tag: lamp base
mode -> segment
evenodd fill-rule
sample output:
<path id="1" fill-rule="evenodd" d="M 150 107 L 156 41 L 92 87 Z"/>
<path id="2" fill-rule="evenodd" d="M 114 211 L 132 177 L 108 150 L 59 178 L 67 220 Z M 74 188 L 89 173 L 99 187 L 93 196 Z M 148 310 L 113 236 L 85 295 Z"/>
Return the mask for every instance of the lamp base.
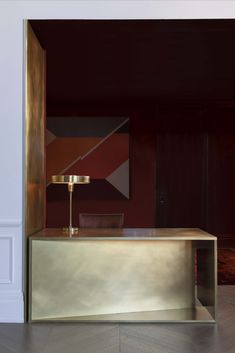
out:
<path id="1" fill-rule="evenodd" d="M 65 232 L 69 234 L 73 234 L 78 233 L 79 229 L 80 228 L 74 227 L 65 227 L 67 228 L 63 228 L 63 232 Z"/>

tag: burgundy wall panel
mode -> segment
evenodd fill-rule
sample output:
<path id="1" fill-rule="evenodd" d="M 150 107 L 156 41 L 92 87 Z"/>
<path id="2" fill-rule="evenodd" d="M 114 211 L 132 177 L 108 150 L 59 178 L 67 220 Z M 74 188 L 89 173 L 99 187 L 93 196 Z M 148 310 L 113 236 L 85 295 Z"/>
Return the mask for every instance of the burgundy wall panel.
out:
<path id="1" fill-rule="evenodd" d="M 162 134 L 157 136 L 158 149 L 157 156 L 158 160 L 157 189 L 157 226 L 162 227 L 197 227 L 204 228 L 204 206 L 205 200 L 204 193 L 205 189 L 204 184 L 204 137 L 202 133 L 194 133 L 185 131 L 184 133 L 168 133 Z"/>

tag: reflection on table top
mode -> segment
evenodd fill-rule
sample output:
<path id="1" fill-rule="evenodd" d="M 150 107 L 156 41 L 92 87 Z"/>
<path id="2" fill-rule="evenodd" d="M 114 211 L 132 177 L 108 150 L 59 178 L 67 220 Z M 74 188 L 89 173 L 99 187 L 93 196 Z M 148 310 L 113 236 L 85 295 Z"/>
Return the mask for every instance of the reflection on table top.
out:
<path id="1" fill-rule="evenodd" d="M 216 237 L 198 228 L 121 228 L 95 228 L 79 229 L 78 233 L 73 234 L 70 236 L 69 234 L 58 228 L 46 228 L 34 234 L 30 237 L 31 239 L 58 240 L 87 240 L 91 239 L 104 240 L 102 239 L 118 240 L 168 240 L 172 239 L 177 240 L 216 240 Z"/>

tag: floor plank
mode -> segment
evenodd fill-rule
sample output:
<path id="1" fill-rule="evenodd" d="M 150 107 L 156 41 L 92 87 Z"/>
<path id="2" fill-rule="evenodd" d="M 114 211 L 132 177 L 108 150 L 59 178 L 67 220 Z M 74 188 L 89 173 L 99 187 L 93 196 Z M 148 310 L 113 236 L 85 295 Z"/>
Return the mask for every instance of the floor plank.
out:
<path id="1" fill-rule="evenodd" d="M 70 324 L 60 324 L 54 327 L 53 328 L 47 341 L 47 346 L 43 349 L 42 353 L 50 353 L 54 352 L 59 353 L 75 353 L 79 352 L 90 353 L 119 353 L 119 328 L 118 324 L 114 325 L 110 324 L 107 325 L 103 324 Z"/>

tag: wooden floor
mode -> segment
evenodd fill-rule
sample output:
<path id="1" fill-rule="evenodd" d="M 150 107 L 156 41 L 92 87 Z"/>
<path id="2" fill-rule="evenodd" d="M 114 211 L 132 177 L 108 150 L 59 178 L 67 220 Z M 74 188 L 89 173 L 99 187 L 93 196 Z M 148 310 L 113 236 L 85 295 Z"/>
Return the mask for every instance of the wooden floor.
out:
<path id="1" fill-rule="evenodd" d="M 76 323 L 70 324 L 66 323 L 60 324 L 0 324 L 0 353 L 235 353 L 235 286 L 219 286 L 219 305 L 218 322 L 216 325 L 210 324 L 80 324 Z"/>

